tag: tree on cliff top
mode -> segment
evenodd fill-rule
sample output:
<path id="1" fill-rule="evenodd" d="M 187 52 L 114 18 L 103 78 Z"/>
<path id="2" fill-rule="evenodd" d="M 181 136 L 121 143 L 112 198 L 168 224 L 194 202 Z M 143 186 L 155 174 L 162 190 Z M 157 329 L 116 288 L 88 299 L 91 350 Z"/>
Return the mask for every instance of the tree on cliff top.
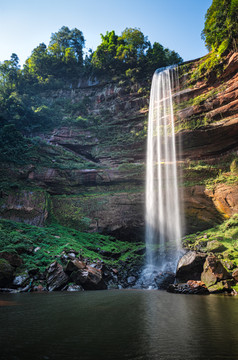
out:
<path id="1" fill-rule="evenodd" d="M 209 51 L 212 50 L 218 51 L 219 53 L 223 53 L 227 50 L 232 50 L 237 51 L 238 41 L 238 0 L 213 0 L 212 4 L 207 11 L 205 19 L 205 24 L 204 28 L 202 32 L 202 36 Z"/>
<path id="2" fill-rule="evenodd" d="M 85 41 L 82 32 L 75 28 L 71 30 L 68 27 L 64 26 L 57 32 L 52 34 L 48 48 L 44 43 L 39 44 L 32 52 L 31 56 L 26 61 L 24 68 L 24 72 L 27 78 L 27 75 L 32 78 L 36 78 L 41 83 L 47 83 L 52 77 L 55 79 L 63 79 L 72 81 L 82 74 L 83 70 L 83 50 Z"/>
<path id="3" fill-rule="evenodd" d="M 116 36 L 115 31 L 107 32 L 105 36 L 101 34 L 102 41 L 93 54 L 91 64 L 93 69 L 96 69 L 97 75 L 105 76 L 116 75 L 120 77 L 125 75 L 130 78 L 143 79 L 150 78 L 155 70 L 160 67 L 181 63 L 182 59 L 177 53 L 168 49 L 157 43 L 151 45 L 146 36 L 137 28 L 126 28 L 120 36 Z"/>

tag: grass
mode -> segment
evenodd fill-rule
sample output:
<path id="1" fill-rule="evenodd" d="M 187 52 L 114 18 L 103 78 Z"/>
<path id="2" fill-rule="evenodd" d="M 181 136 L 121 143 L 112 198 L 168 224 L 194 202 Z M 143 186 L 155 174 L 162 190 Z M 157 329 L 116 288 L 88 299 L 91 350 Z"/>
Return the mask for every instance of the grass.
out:
<path id="1" fill-rule="evenodd" d="M 91 261 L 98 259 L 103 260 L 106 264 L 117 267 L 121 266 L 122 262 L 130 261 L 130 265 L 142 262 L 142 256 L 136 253 L 145 246 L 143 243 L 131 243 L 119 241 L 112 237 L 93 233 L 84 233 L 73 229 L 58 225 L 53 225 L 46 227 L 38 227 L 22 223 L 19 223 L 7 220 L 0 220 L 0 251 L 6 251 L 20 254 L 24 262 L 23 268 L 29 269 L 37 267 L 43 272 L 49 264 L 56 260 L 60 262 L 60 256 L 64 250 L 68 250 L 73 249 L 79 252 L 84 258 L 88 258 Z M 107 257 L 102 254 L 107 252 Z M 33 250 L 39 248 L 36 252 Z"/>
<path id="2" fill-rule="evenodd" d="M 202 232 L 198 232 L 195 234 L 189 235 L 184 238 L 183 241 L 184 246 L 192 250 L 197 250 L 201 249 L 201 250 L 206 252 L 206 242 L 216 240 L 223 244 L 226 248 L 226 250 L 216 255 L 223 260 L 232 261 L 234 266 L 238 266 L 238 214 L 236 214 L 228 220 L 219 225 L 215 227 Z"/>

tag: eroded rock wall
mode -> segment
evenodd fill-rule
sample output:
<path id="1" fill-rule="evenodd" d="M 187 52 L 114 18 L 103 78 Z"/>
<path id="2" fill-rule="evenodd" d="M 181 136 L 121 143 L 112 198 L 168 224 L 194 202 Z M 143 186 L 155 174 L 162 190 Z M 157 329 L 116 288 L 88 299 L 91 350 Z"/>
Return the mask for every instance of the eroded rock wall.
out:
<path id="1" fill-rule="evenodd" d="M 66 100 L 76 105 L 85 102 L 89 121 L 86 128 L 72 125 L 56 128 L 53 132 L 41 135 L 48 143 L 46 150 L 50 162 L 41 164 L 33 163 L 17 168 L 2 167 L 7 180 L 19 181 L 21 190 L 18 188 L 1 192 L 0 213 L 1 217 L 18 221 L 23 221 L 40 226 L 52 217 L 62 224 L 86 231 L 96 231 L 130 241 L 142 239 L 144 235 L 144 195 L 145 173 L 146 129 L 149 98 L 148 92 L 140 91 L 140 84 L 126 89 L 121 85 L 109 84 L 101 85 L 95 84 L 91 86 L 72 90 L 53 92 L 44 95 L 51 97 L 52 101 L 56 99 Z M 218 166 L 222 157 L 238 150 L 238 118 L 237 114 L 238 94 L 237 80 L 238 54 L 234 54 L 226 60 L 224 72 L 220 78 L 213 80 L 200 79 L 197 83 L 192 85 L 187 82 L 188 77 L 184 76 L 183 89 L 175 95 L 184 106 L 175 109 L 177 124 L 182 124 L 176 135 L 176 141 L 181 164 L 197 160 L 211 161 Z M 238 184 L 219 184 L 212 188 L 206 188 L 206 184 L 201 184 L 199 174 L 191 184 L 180 179 L 181 206 L 185 213 L 184 232 L 192 232 L 212 227 L 238 211 Z M 56 159 L 56 149 L 64 149 L 72 158 L 63 154 Z M 82 116 L 79 105 L 74 116 Z M 78 158 L 78 163 L 68 163 Z M 197 124 L 193 129 L 192 123 Z M 193 67 L 197 66 L 195 61 Z"/>

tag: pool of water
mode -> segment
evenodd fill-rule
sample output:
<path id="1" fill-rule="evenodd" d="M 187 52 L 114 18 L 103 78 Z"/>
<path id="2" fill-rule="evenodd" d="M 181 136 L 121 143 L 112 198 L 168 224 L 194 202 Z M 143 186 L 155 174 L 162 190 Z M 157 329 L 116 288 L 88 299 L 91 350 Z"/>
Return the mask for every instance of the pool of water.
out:
<path id="1" fill-rule="evenodd" d="M 60 292 L 54 293 L 0 294 L 0 359 L 27 360 L 51 360 L 55 359 L 104 360 L 151 360 L 155 359 L 170 360 L 183 360 L 238 359 L 238 297 L 218 296 L 219 295 L 201 296 L 178 295 L 160 291 L 132 290 L 115 290 L 111 291 L 93 291 L 73 293 Z"/>

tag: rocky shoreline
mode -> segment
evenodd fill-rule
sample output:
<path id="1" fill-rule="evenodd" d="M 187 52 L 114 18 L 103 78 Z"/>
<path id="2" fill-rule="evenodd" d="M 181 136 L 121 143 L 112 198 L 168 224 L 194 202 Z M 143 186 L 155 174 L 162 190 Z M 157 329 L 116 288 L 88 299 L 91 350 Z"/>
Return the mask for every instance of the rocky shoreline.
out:
<path id="1" fill-rule="evenodd" d="M 127 288 L 135 285 L 138 278 L 139 268 L 127 269 L 122 269 L 118 270 L 107 265 L 103 261 L 99 260 L 92 262 L 82 256 L 76 251 L 72 249 L 63 251 L 59 259 L 49 265 L 43 273 L 38 267 L 26 270 L 22 270 L 23 261 L 19 255 L 13 253 L 5 252 L 0 252 L 0 292 L 16 293 L 20 292 L 57 291 L 72 291 L 95 290 L 118 289 Z"/>
<path id="2" fill-rule="evenodd" d="M 157 289 L 179 294 L 196 294 L 203 295 L 219 293 L 224 293 L 237 295 L 235 288 L 238 283 L 238 269 L 230 262 L 228 270 L 217 256 L 212 253 L 207 254 L 197 251 L 188 251 L 178 262 L 176 273 L 169 271 L 151 273 L 149 277 L 142 279 L 142 267 L 127 268 L 123 266 L 119 269 L 114 268 L 107 265 L 101 260 L 91 262 L 87 259 L 82 257 L 77 251 L 72 249 L 63 251 L 60 257 L 49 265 L 43 273 L 37 267 L 23 271 L 23 260 L 19 255 L 8 252 L 0 252 L 0 292 L 11 293 L 53 291 L 71 291 L 125 289 L 129 288 L 136 289 Z"/>

